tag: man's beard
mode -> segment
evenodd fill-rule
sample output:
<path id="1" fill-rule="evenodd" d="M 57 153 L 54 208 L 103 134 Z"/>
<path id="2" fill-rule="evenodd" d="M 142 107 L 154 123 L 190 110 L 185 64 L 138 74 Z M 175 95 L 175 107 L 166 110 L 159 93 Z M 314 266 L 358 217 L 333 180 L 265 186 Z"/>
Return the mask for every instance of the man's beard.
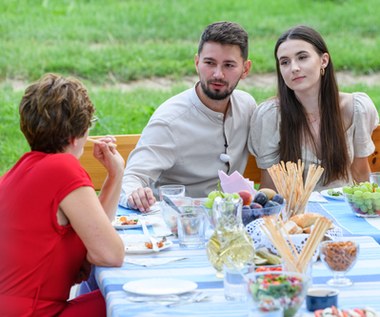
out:
<path id="1" fill-rule="evenodd" d="M 203 91 L 207 97 L 213 100 L 222 100 L 230 96 L 237 85 L 237 83 L 232 89 L 228 89 L 222 92 L 218 91 L 212 91 L 207 87 L 205 82 L 201 81 L 200 83 Z M 225 82 L 221 81 L 218 82 L 225 84 Z M 211 81 L 214 82 L 216 81 Z"/>

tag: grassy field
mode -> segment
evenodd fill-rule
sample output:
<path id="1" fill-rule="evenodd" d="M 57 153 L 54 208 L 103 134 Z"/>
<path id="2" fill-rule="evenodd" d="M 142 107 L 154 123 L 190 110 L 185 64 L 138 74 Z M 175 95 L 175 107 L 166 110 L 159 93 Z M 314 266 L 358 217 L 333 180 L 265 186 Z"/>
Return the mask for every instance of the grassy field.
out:
<path id="1" fill-rule="evenodd" d="M 0 175 L 7 170 L 28 147 L 19 131 L 17 107 L 25 86 L 45 73 L 50 72 L 76 76 L 84 81 L 96 106 L 100 122 L 94 130 L 94 134 L 140 133 L 155 108 L 164 100 L 187 87 L 179 80 L 184 76 L 195 76 L 193 60 L 200 34 L 207 24 L 221 20 L 238 21 L 250 34 L 250 57 L 253 62 L 252 74 L 274 72 L 273 46 L 278 36 L 286 29 L 297 24 L 306 24 L 317 28 L 325 38 L 338 71 L 351 71 L 355 74 L 370 74 L 380 71 L 380 26 L 378 22 L 380 7 L 377 0 L 304 0 L 268 1 L 250 0 L 231 1 L 227 0 L 153 0 L 105 1 L 95 0 L 69 1 L 5 0 L 0 3 L 0 46 L 2 50 L 0 64 Z M 150 87 L 123 90 L 121 86 L 132 81 L 154 77 L 169 77 L 177 84 L 162 90 L 155 90 Z M 341 87 L 345 91 L 363 90 L 373 98 L 375 104 L 380 105 L 380 82 L 368 87 L 359 82 L 355 86 Z M 247 89 L 259 102 L 274 94 L 274 87 L 256 89 L 252 88 Z"/>

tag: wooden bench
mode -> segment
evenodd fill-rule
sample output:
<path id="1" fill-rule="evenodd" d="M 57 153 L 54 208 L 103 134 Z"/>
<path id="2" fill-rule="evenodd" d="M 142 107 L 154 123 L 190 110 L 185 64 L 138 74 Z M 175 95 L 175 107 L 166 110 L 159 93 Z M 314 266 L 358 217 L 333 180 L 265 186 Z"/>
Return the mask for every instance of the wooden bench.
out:
<path id="1" fill-rule="evenodd" d="M 93 149 L 93 145 L 91 142 L 87 142 L 84 147 L 84 152 L 80 160 L 82 165 L 90 175 L 96 190 L 100 190 L 103 182 L 106 176 L 106 171 L 102 165 L 93 157 L 92 153 Z M 140 137 L 140 134 L 129 134 L 127 135 L 116 135 L 117 143 L 117 148 L 126 161 L 130 153 L 135 147 Z M 376 147 L 374 153 L 369 158 L 370 166 L 372 171 L 380 171 L 380 159 L 379 155 L 380 147 L 380 124 L 374 131 L 372 137 Z M 257 166 L 254 156 L 250 156 L 248 162 L 244 175 L 247 178 L 251 179 L 256 183 L 260 182 L 261 171 Z"/>

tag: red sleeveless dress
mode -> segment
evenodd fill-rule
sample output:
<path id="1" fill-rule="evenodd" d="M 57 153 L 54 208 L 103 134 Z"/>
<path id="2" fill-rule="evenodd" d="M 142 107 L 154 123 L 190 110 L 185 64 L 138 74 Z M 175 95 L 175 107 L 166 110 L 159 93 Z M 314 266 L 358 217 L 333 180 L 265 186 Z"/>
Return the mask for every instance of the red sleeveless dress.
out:
<path id="1" fill-rule="evenodd" d="M 81 166 L 77 158 L 70 154 L 49 154 L 33 151 L 22 156 L 14 167 L 0 179 L 0 316 L 58 316 L 70 305 L 67 301 L 71 287 L 75 282 L 82 264 L 86 257 L 86 249 L 82 242 L 70 225 L 64 226 L 59 225 L 57 221 L 57 211 L 60 203 L 71 191 L 83 186 L 93 186 L 88 174 Z M 104 300 L 97 294 L 97 298 L 103 301 L 104 307 Z"/>

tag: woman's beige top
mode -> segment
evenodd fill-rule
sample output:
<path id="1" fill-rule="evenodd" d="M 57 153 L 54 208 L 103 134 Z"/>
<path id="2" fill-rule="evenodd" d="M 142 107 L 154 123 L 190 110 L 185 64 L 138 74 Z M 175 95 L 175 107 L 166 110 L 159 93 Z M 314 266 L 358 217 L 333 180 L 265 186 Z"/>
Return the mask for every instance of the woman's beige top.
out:
<path id="1" fill-rule="evenodd" d="M 279 151 L 280 133 L 279 128 L 281 119 L 277 99 L 271 99 L 264 102 L 258 106 L 253 115 L 251 120 L 249 140 L 248 144 L 250 152 L 255 156 L 258 167 L 262 169 L 266 169 L 279 162 Z M 353 162 L 354 157 L 367 157 L 374 152 L 375 147 L 371 137 L 372 132 L 378 124 L 379 120 L 378 113 L 372 101 L 368 95 L 364 93 L 357 92 L 353 94 L 353 117 L 351 126 L 346 130 L 346 137 L 350 164 Z M 302 159 L 305 164 L 305 175 L 310 164 L 320 165 L 321 162 L 310 148 L 303 146 L 302 151 Z M 323 187 L 320 180 L 315 189 L 318 191 L 328 188 L 340 187 L 348 183 L 343 180 L 337 180 Z M 352 178 L 349 170 L 350 183 Z"/>

